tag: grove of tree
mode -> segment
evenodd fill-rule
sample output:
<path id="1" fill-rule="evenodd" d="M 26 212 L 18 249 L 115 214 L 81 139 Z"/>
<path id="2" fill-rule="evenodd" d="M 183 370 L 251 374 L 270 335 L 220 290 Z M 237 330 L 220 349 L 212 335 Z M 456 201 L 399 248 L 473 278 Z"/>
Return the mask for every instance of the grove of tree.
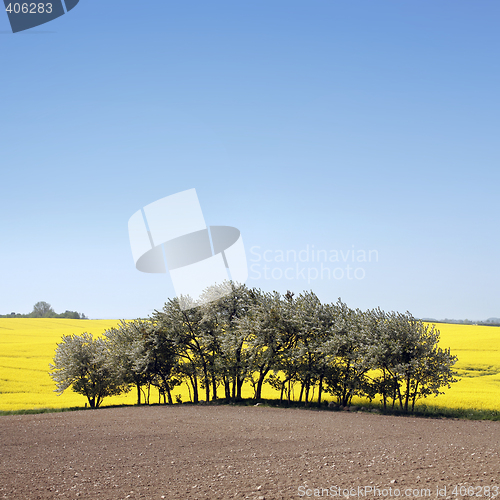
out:
<path id="1" fill-rule="evenodd" d="M 39 301 L 34 305 L 31 313 L 27 314 L 22 314 L 13 312 L 7 315 L 0 315 L 0 318 L 54 318 L 77 319 L 87 319 L 85 314 L 67 310 L 63 313 L 57 314 L 54 310 L 50 304 L 44 301 Z"/>
<path id="2" fill-rule="evenodd" d="M 57 347 L 51 374 L 59 393 L 69 388 L 87 397 L 91 407 L 98 407 L 106 396 L 135 389 L 138 404 L 150 402 L 150 388 L 156 387 L 163 403 L 173 403 L 172 393 L 176 386 L 186 383 L 192 402 L 215 400 L 222 394 L 225 400 L 240 400 L 244 383 L 252 384 L 255 400 L 261 400 L 264 383 L 279 391 L 281 401 L 290 402 L 297 393 L 298 401 L 308 405 L 314 402 L 320 406 L 326 392 L 341 406 L 349 406 L 355 396 L 380 401 L 384 406 L 412 412 L 418 399 L 439 395 L 456 380 L 453 367 L 457 360 L 448 350 L 439 347 L 439 331 L 415 318 L 410 313 L 386 312 L 379 309 L 364 311 L 351 309 L 339 299 L 336 303 L 323 304 L 313 292 L 304 292 L 297 296 L 292 293 L 265 292 L 229 282 L 206 289 L 201 305 L 185 310 L 176 298 L 168 300 L 161 311 L 155 311 L 149 318 L 124 321 L 95 339 L 89 334 L 65 336 Z"/>

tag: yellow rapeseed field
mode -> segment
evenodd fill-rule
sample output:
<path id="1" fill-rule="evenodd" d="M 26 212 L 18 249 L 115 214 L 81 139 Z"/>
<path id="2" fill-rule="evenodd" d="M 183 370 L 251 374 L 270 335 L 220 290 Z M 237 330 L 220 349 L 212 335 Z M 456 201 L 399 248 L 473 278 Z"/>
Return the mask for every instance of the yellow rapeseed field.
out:
<path id="1" fill-rule="evenodd" d="M 440 341 L 440 347 L 450 347 L 452 353 L 459 358 L 454 368 L 458 373 L 460 381 L 452 385 L 451 389 L 446 390 L 446 394 L 425 399 L 420 404 L 434 405 L 439 407 L 480 409 L 489 410 L 500 410 L 500 327 L 468 325 L 444 324 L 436 324 L 437 329 L 441 332 Z"/>
<path id="2" fill-rule="evenodd" d="M 96 336 L 102 334 L 106 329 L 117 325 L 117 320 L 88 320 L 0 318 L 0 410 L 10 410 L 42 408 L 83 407 L 86 401 L 84 397 L 68 390 L 59 397 L 54 391 L 55 385 L 49 375 L 49 364 L 53 359 L 55 348 L 63 335 L 80 334 L 86 331 Z M 419 404 L 453 408 L 495 409 L 500 411 L 500 328 L 483 326 L 438 324 L 437 328 L 441 331 L 440 347 L 449 347 L 459 360 L 455 367 L 461 380 L 443 395 L 436 398 L 428 398 Z M 127 394 L 105 399 L 104 405 L 123 404 L 133 404 L 136 400 L 135 390 Z M 183 401 L 189 401 L 187 386 L 174 388 L 173 394 L 181 396 Z M 279 395 L 266 384 L 263 393 L 263 398 L 274 398 Z M 243 397 L 252 397 L 253 391 L 248 383 L 243 392 Z M 152 390 L 150 402 L 158 402 L 158 393 Z"/>
<path id="3" fill-rule="evenodd" d="M 67 390 L 63 395 L 59 396 L 54 392 L 55 385 L 49 375 L 49 365 L 52 361 L 57 343 L 61 341 L 62 335 L 75 334 L 80 334 L 86 331 L 95 335 L 101 334 L 106 329 L 117 325 L 117 320 L 92 320 L 48 319 L 0 318 L 0 410 L 10 410 L 40 408 L 56 408 L 78 406 L 84 406 L 86 398 Z M 106 402 L 111 403 L 116 398 L 109 398 Z M 125 396 L 121 396 L 119 401 L 123 401 Z"/>

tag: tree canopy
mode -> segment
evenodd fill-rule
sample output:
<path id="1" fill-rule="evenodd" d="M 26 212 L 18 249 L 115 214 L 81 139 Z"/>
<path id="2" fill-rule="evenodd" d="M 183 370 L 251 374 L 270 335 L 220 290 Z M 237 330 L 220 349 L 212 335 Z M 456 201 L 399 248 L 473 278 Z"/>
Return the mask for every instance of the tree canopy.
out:
<path id="1" fill-rule="evenodd" d="M 63 338 L 56 351 L 52 375 L 60 392 L 70 387 L 88 398 L 91 406 L 98 406 L 106 396 L 136 387 L 138 403 L 149 402 L 150 387 L 156 387 L 165 402 L 172 403 L 172 389 L 181 384 L 187 384 L 192 402 L 199 402 L 203 391 L 204 400 L 217 399 L 222 391 L 226 400 L 241 400 L 243 383 L 251 383 L 256 401 L 262 398 L 263 385 L 267 383 L 279 391 L 281 400 L 297 399 L 305 404 L 321 403 L 325 393 L 332 395 L 340 406 L 349 406 L 355 396 L 381 401 L 384 407 L 396 407 L 404 411 L 412 411 L 418 399 L 439 395 L 456 380 L 453 367 L 457 360 L 448 350 L 439 347 L 439 331 L 408 313 L 386 312 L 379 309 L 364 311 L 351 309 L 339 299 L 336 303 L 325 304 L 311 291 L 296 295 L 290 292 L 283 295 L 226 282 L 206 290 L 203 305 L 186 310 L 181 307 L 178 298 L 170 299 L 160 311 L 155 311 L 149 318 L 121 322 L 119 326 L 105 332 L 103 337 L 94 339 L 88 334 Z"/>

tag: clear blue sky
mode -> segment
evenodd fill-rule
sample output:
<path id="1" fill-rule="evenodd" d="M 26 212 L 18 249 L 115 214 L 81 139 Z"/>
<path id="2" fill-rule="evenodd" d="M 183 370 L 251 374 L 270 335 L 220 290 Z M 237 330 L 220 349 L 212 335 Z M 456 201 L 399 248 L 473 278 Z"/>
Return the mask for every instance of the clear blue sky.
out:
<path id="1" fill-rule="evenodd" d="M 35 301 L 46 300 L 59 312 L 76 309 L 93 318 L 130 318 L 148 315 L 175 294 L 169 275 L 142 274 L 134 268 L 126 224 L 134 212 L 157 199 L 195 187 L 208 224 L 240 228 L 251 267 L 247 285 L 278 291 L 312 289 L 326 302 L 340 297 L 352 307 L 408 311 L 420 317 L 484 319 L 500 315 L 499 217 L 500 155 L 500 3 L 496 0 L 356 0 L 148 1 L 82 0 L 75 9 L 55 21 L 23 33 L 9 34 L 7 14 L 0 11 L 0 155 L 1 173 L 0 222 L 0 313 L 30 312 Z M 276 262 L 275 250 L 301 251 L 307 247 L 329 251 L 377 250 L 378 261 L 350 265 L 363 268 L 363 279 L 266 279 L 255 254 L 275 257 L 267 265 L 278 274 L 295 264 L 319 271 L 319 263 Z M 345 261 L 326 265 L 347 270 Z"/>

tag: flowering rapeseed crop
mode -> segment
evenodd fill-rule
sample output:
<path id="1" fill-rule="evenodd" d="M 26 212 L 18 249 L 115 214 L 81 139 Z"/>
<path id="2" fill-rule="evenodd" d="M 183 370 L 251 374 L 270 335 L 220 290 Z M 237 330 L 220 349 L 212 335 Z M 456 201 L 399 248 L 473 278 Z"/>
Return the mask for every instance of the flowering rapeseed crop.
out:
<path id="1" fill-rule="evenodd" d="M 61 341 L 62 335 L 75 334 L 80 334 L 86 331 L 95 335 L 102 334 L 105 329 L 116 326 L 117 320 L 79 320 L 48 318 L 27 319 L 19 318 L 0 318 L 0 410 L 12 410 L 38 408 L 57 408 L 77 406 L 84 406 L 86 398 L 69 391 L 58 397 L 54 391 L 55 385 L 49 375 L 49 365 L 52 361 L 57 343 Z M 128 402 L 130 395 L 120 396 L 120 402 Z M 112 397 L 105 401 L 109 404 L 116 404 Z"/>
<path id="2" fill-rule="evenodd" d="M 77 406 L 83 407 L 87 399 L 68 390 L 59 397 L 54 391 L 55 385 L 49 375 L 49 365 L 52 361 L 57 343 L 61 341 L 62 335 L 80 334 L 86 331 L 96 336 L 119 323 L 115 320 L 89 320 L 0 318 L 0 410 L 10 410 L 40 408 L 57 408 Z M 422 400 L 420 404 L 452 408 L 495 409 L 500 411 L 500 327 L 465 325 L 438 324 L 437 328 L 441 331 L 440 347 L 450 347 L 453 354 L 459 357 L 455 368 L 461 380 L 439 397 Z M 136 399 L 135 390 L 125 395 L 106 398 L 103 405 L 120 404 L 134 404 Z M 180 394 L 184 402 L 190 400 L 186 385 L 174 389 L 173 395 Z M 263 392 L 263 398 L 273 398 L 280 397 L 278 393 L 265 384 Z M 253 392 L 249 384 L 245 385 L 242 397 L 251 397 Z M 157 402 L 157 391 L 152 391 L 150 401 Z"/>

